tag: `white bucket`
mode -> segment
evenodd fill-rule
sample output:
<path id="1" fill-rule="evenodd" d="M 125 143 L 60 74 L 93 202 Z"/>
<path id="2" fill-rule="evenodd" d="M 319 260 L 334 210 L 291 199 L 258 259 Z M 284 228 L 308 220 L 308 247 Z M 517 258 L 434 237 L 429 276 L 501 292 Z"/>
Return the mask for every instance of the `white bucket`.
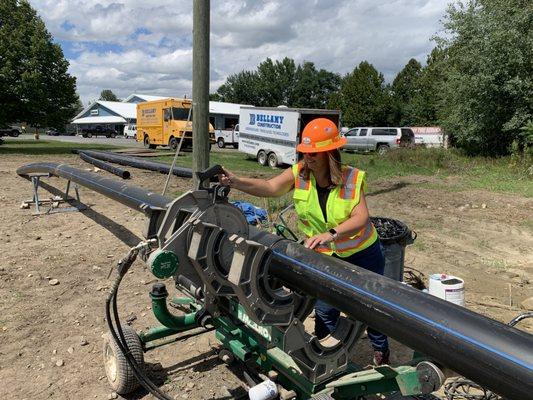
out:
<path id="1" fill-rule="evenodd" d="M 251 387 L 248 393 L 250 400 L 270 400 L 275 398 L 278 396 L 278 392 L 276 384 L 270 380 L 267 379 L 261 383 L 255 386 Z"/>
<path id="2" fill-rule="evenodd" d="M 429 294 L 430 294 L 445 300 L 461 306 L 465 306 L 464 297 L 464 280 L 455 276 L 443 274 L 431 274 L 429 282 Z"/>

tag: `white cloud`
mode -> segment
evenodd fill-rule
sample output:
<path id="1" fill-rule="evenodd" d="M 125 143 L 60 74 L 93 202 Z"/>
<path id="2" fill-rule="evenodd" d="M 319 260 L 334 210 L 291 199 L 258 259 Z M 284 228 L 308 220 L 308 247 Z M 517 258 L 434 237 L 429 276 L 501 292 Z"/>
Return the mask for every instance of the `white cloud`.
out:
<path id="1" fill-rule="evenodd" d="M 211 91 L 215 90 L 231 74 L 246 69 L 253 69 L 267 57 L 278 59 L 289 56 L 297 62 L 312 61 L 319 67 L 344 74 L 350 71 L 361 61 L 368 60 L 390 80 L 413 57 L 423 62 L 433 46 L 429 39 L 439 30 L 439 21 L 446 7 L 446 0 L 322 0 L 262 1 L 229 0 L 225 1 L 211 1 Z M 190 95 L 192 70 L 192 1 L 180 0 L 171 2 L 160 0 L 97 0 L 89 2 L 78 0 L 31 0 L 32 5 L 36 8 L 55 38 L 66 45 L 65 49 L 71 63 L 70 71 L 78 79 L 78 89 L 84 102 L 97 97 L 102 89 L 109 88 L 122 98 L 135 91 L 165 95 Z"/>

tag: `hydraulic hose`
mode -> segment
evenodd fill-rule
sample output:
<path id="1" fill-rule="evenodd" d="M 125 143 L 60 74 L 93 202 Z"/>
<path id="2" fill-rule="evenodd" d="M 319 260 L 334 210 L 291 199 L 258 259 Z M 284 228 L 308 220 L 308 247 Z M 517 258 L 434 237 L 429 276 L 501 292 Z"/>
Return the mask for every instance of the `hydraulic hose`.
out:
<path id="1" fill-rule="evenodd" d="M 118 290 L 121 282 L 124 276 L 136 257 L 136 253 L 130 252 L 127 257 L 119 262 L 118 275 L 112 287 L 109 295 L 106 301 L 106 305 L 105 310 L 108 327 L 113 339 L 126 359 L 139 383 L 148 391 L 159 400 L 174 400 L 159 389 L 144 373 L 141 367 L 137 364 L 128 347 L 121 325 L 118 312 L 117 302 Z M 115 321 L 116 331 L 114 326 L 112 321 Z"/>

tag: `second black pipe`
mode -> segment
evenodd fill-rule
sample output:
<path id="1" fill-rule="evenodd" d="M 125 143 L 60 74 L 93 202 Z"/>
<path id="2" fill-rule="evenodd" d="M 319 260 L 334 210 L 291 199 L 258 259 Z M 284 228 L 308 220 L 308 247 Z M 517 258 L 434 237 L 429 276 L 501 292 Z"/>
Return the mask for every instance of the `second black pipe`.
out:
<path id="1" fill-rule="evenodd" d="M 130 179 L 130 172 L 114 166 L 106 162 L 92 157 L 82 152 L 79 153 L 80 158 L 89 163 L 101 169 L 111 173 L 120 177 L 123 179 Z"/>

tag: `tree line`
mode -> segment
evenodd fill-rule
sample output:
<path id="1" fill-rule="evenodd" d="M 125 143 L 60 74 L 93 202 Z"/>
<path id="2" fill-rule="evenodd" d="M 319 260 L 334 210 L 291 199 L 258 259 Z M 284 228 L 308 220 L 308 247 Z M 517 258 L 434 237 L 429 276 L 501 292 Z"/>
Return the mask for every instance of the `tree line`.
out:
<path id="1" fill-rule="evenodd" d="M 16 122 L 24 122 L 35 127 L 62 127 L 82 105 L 76 92 L 76 79 L 67 72 L 69 64 L 65 59 L 61 47 L 53 41 L 43 22 L 26 0 L 0 0 L 0 125 Z"/>
<path id="2" fill-rule="evenodd" d="M 453 144 L 472 154 L 499 155 L 508 153 L 510 149 L 533 147 L 533 0 L 455 0 L 448 8 L 442 22 L 443 32 L 434 38 L 436 45 L 423 65 L 412 58 L 390 83 L 385 82 L 383 75 L 365 60 L 345 75 L 317 68 L 313 62 L 296 63 L 290 57 L 275 61 L 268 58 L 251 71 L 245 70 L 230 76 L 210 98 L 217 100 L 262 106 L 279 106 L 341 109 L 346 126 L 391 125 L 439 125 L 450 136 Z M 68 73 L 68 62 L 41 20 L 27 0 L 0 0 L 0 125 L 21 121 L 36 127 L 62 127 L 83 108 L 76 90 L 76 78 Z M 101 99 L 116 100 L 115 94 L 109 89 L 101 92 Z"/>
<path id="3" fill-rule="evenodd" d="M 245 70 L 230 76 L 210 98 L 215 100 L 262 106 L 278 106 L 341 109 L 344 126 L 417 126 L 439 125 L 450 137 L 453 144 L 470 154 L 499 155 L 508 153 L 512 147 L 526 148 L 533 145 L 531 131 L 533 123 L 533 2 L 529 0 L 463 0 L 450 4 L 443 20 L 443 33 L 434 38 L 436 46 L 427 58 L 425 65 L 414 59 L 409 60 L 391 83 L 386 83 L 383 74 L 367 61 L 362 62 L 345 76 L 315 67 L 314 63 L 306 61 L 298 65 L 289 57 L 276 62 L 268 58 L 259 64 L 256 70 Z"/>

